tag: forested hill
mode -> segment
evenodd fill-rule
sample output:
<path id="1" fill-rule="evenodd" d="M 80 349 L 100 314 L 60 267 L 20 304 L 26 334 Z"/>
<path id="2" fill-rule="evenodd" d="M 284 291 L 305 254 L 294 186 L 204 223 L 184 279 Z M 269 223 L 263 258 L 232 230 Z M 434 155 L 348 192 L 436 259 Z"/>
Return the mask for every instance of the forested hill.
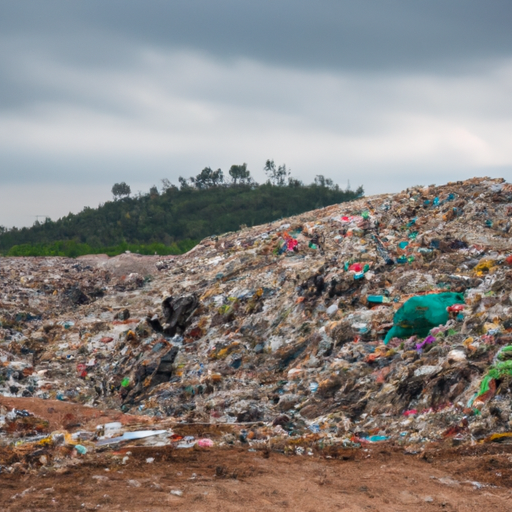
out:
<path id="1" fill-rule="evenodd" d="M 128 250 L 145 254 L 178 254 L 188 250 L 204 237 L 240 229 L 242 225 L 253 226 L 333 204 L 351 200 L 363 195 L 362 186 L 355 191 L 345 190 L 320 176 L 309 186 L 290 178 L 258 185 L 248 179 L 234 180 L 230 184 L 207 181 L 203 183 L 198 180 L 200 176 L 186 180 L 180 178 L 181 187 L 174 186 L 167 182 L 161 191 L 152 186 L 149 193 L 130 197 L 130 189 L 125 183 L 115 185 L 112 190 L 116 198 L 101 205 L 96 209 L 86 207 L 81 213 L 68 215 L 56 221 L 36 222 L 33 227 L 28 228 L 5 230 L 0 234 L 0 254 L 13 256 L 34 255 L 58 255 L 73 256 L 105 252 L 112 255 Z"/>

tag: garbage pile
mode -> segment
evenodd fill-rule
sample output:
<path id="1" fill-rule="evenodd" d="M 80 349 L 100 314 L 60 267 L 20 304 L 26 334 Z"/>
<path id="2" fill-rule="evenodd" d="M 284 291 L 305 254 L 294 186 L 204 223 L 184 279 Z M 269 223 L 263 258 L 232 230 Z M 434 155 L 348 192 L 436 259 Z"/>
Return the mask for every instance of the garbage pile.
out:
<path id="1" fill-rule="evenodd" d="M 383 194 L 320 209 L 277 222 L 205 239 L 188 254 L 154 264 L 151 275 L 114 276 L 107 270 L 60 258 L 0 259 L 0 394 L 67 401 L 148 416 L 180 424 L 229 424 L 240 429 L 215 443 L 281 444 L 283 439 L 296 440 L 294 451 L 304 453 L 300 439 L 314 440 L 317 445 L 351 447 L 382 441 L 395 442 L 414 452 L 426 443 L 447 440 L 454 443 L 512 439 L 512 283 L 512 186 L 501 179 L 476 178 L 443 186 L 414 187 L 398 194 Z M 0 438 L 12 440 L 14 434 L 4 419 Z M 27 436 L 26 425 L 16 435 Z"/>

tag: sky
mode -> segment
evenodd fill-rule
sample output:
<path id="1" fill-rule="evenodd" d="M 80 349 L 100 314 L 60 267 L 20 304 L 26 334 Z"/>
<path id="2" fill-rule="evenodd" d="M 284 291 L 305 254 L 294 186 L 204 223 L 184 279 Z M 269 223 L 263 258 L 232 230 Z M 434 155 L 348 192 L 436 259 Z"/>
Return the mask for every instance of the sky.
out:
<path id="1" fill-rule="evenodd" d="M 113 183 L 126 181 L 134 193 L 145 192 L 165 178 L 177 184 L 179 176 L 191 177 L 207 166 L 227 173 L 231 165 L 246 162 L 256 181 L 265 181 L 263 167 L 267 158 L 288 166 L 294 177 L 309 183 L 319 173 L 344 187 L 363 185 L 367 195 L 401 190 L 414 185 L 440 184 L 477 176 L 512 178 L 512 2 L 508 0 L 312 0 L 72 0 L 0 0 L 0 226 L 29 226 L 42 217 L 56 218 L 111 200 Z"/>

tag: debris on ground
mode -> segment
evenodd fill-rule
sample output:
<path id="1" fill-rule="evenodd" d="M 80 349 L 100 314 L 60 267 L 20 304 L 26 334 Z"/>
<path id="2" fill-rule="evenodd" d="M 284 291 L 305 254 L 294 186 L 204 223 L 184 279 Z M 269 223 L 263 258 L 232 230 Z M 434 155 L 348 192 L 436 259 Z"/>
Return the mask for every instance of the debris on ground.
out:
<path id="1" fill-rule="evenodd" d="M 113 428 L 111 422 L 98 419 L 90 429 L 72 418 L 58 430 L 27 407 L 13 408 L 0 401 L 0 450 L 10 446 L 16 452 L 1 459 L 2 471 L 12 471 L 13 463 L 48 465 L 67 459 L 75 464 L 92 453 L 133 443 L 191 449 L 236 446 L 304 455 L 358 449 L 379 443 L 389 443 L 419 454 L 429 443 L 512 443 L 512 186 L 501 179 L 478 178 L 437 187 L 415 187 L 398 194 L 378 195 L 305 213 L 285 220 L 205 239 L 185 256 L 141 261 L 124 254 L 118 265 L 98 259 L 32 258 L 0 258 L 0 400 L 24 398 L 84 405 L 95 410 L 118 410 L 121 416 L 140 418 L 140 422 Z M 186 425 L 206 425 L 215 429 L 215 435 L 186 434 Z"/>

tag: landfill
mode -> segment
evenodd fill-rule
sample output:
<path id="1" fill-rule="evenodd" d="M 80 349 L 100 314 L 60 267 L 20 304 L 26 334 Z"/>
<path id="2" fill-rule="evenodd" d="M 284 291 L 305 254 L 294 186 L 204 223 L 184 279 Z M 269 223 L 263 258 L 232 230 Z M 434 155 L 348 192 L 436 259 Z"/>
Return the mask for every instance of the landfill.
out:
<path id="1" fill-rule="evenodd" d="M 128 443 L 172 445 L 178 449 L 241 445 L 307 455 L 319 450 L 355 449 L 375 443 L 392 443 L 411 453 L 420 453 L 428 443 L 512 442 L 512 185 L 502 179 L 477 178 L 440 186 L 417 186 L 399 193 L 365 197 L 267 224 L 207 238 L 185 255 L 165 258 L 128 255 L 117 258 L 0 258 L 0 395 L 6 399 L 26 398 L 80 404 L 95 410 L 116 410 L 131 421 L 96 420 L 95 425 L 70 425 L 64 430 L 53 431 L 47 421 L 30 411 L 0 405 L 0 447 L 38 454 L 39 465 L 56 463 L 47 450 L 67 446 L 73 459 Z M 215 436 L 186 435 L 186 425 L 218 426 Z M 0 461 L 0 470 L 12 472 L 12 464 Z"/>

